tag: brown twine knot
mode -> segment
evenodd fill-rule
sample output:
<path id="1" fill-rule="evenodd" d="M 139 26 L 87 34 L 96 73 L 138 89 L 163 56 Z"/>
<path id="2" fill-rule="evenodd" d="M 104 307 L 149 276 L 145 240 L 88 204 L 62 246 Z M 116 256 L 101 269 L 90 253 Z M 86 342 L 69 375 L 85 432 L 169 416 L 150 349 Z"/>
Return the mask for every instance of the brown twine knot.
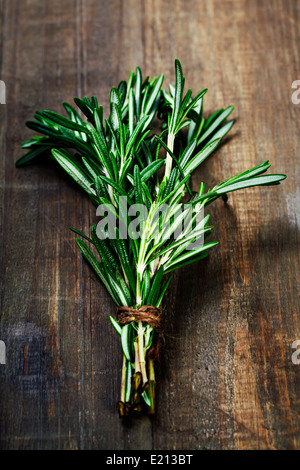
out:
<path id="1" fill-rule="evenodd" d="M 161 338 L 163 333 L 162 328 L 161 313 L 160 309 L 154 306 L 148 305 L 144 305 L 137 309 L 130 307 L 125 306 L 121 306 L 117 308 L 117 313 L 118 321 L 121 326 L 134 321 L 141 321 L 146 323 L 153 327 L 158 337 L 154 338 L 153 339 L 152 345 L 148 353 L 149 358 L 154 359 L 158 359 L 159 351 L 159 343 L 158 339 Z"/>

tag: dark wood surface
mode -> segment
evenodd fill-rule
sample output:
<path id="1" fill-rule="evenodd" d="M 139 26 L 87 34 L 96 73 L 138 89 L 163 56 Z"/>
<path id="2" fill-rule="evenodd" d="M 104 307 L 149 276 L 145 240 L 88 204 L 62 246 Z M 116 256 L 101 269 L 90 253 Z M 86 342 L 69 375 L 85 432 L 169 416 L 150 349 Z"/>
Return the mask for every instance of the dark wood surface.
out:
<path id="1" fill-rule="evenodd" d="M 299 205 L 299 136 L 300 106 L 292 102 L 292 82 L 300 78 L 300 3 L 295 0 L 198 0 L 111 1 L 81 0 L 0 0 L 0 79 L 6 83 L 6 104 L 0 104 L 1 194 L 1 320 L 0 339 L 6 343 L 6 365 L 0 364 L 1 391 L 1 449 L 300 449 L 300 366 L 291 361 L 293 341 L 300 339 L 299 314 Z M 177 273 L 166 297 L 164 312 L 167 321 L 164 347 L 159 368 L 158 407 L 156 416 L 121 422 L 114 407 L 119 395 L 121 356 L 119 340 L 107 318 L 116 311 L 109 296 L 80 256 L 70 226 L 86 232 L 96 217 L 89 201 L 54 167 L 40 164 L 17 170 L 13 164 L 21 154 L 20 144 L 34 134 L 23 124 L 40 108 L 63 112 L 61 101 L 72 101 L 74 96 L 96 95 L 107 111 L 109 90 L 139 65 L 145 75 L 165 74 L 165 84 L 174 82 L 174 57 L 181 59 L 187 86 L 196 91 L 208 87 L 205 103 L 206 113 L 233 103 L 236 123 L 226 143 L 205 164 L 194 181 L 195 188 L 202 179 L 208 187 L 267 159 L 271 160 L 273 172 L 285 173 L 289 177 L 279 187 L 247 189 L 230 196 L 227 204 L 218 201 L 209 207 L 219 246 L 212 250 L 209 258 Z"/>

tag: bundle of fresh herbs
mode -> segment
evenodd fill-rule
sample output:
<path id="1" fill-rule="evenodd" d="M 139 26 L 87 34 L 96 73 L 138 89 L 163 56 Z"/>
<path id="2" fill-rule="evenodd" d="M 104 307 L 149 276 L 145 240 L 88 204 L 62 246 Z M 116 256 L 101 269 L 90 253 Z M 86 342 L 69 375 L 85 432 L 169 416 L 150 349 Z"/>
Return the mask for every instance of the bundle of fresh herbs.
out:
<path id="1" fill-rule="evenodd" d="M 17 167 L 49 154 L 87 194 L 97 209 L 98 223 L 93 224 L 88 235 L 71 228 L 79 237 L 76 241 L 84 257 L 98 276 L 117 306 L 117 316 L 110 316 L 111 323 L 120 336 L 123 358 L 120 399 L 118 405 L 120 416 L 144 410 L 153 414 L 155 410 L 155 361 L 158 356 L 159 339 L 162 332 L 160 306 L 171 279 L 171 272 L 205 257 L 217 242 L 206 240 L 214 228 L 208 224 L 209 215 L 204 215 L 204 208 L 220 197 L 227 198 L 227 193 L 252 186 L 276 185 L 287 176 L 280 174 L 264 174 L 271 165 L 268 161 L 222 182 L 207 190 L 202 182 L 197 192 L 190 190 L 191 175 L 220 144 L 221 140 L 232 128 L 234 120 L 226 121 L 234 106 L 218 110 L 205 118 L 203 112 L 203 101 L 207 88 L 193 96 L 191 88 L 184 94 L 184 78 L 180 61 L 175 59 L 175 83 L 166 90 L 162 89 L 164 76 L 143 80 L 140 68 L 130 74 L 127 82 L 122 80 L 110 93 L 110 113 L 106 120 L 96 97 L 74 98 L 78 111 L 68 103 L 63 103 L 68 118 L 48 110 L 36 112 L 35 119 L 25 124 L 39 134 L 21 146 L 29 151 L 16 162 Z"/>

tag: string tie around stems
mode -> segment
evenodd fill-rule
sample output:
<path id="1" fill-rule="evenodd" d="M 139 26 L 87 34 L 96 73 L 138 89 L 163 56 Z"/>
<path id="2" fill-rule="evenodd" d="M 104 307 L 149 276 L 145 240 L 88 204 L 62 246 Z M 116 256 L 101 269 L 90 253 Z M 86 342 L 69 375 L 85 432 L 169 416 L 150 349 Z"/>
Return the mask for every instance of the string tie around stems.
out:
<path id="1" fill-rule="evenodd" d="M 153 339 L 152 345 L 148 352 L 148 357 L 155 360 L 158 359 L 159 353 L 159 339 L 162 338 L 163 333 L 162 324 L 162 317 L 160 309 L 154 306 L 148 305 L 144 305 L 137 309 L 130 307 L 125 306 L 121 306 L 117 308 L 117 315 L 118 321 L 121 326 L 134 321 L 141 321 L 146 323 L 153 327 L 153 328 L 157 334 L 155 339 Z"/>

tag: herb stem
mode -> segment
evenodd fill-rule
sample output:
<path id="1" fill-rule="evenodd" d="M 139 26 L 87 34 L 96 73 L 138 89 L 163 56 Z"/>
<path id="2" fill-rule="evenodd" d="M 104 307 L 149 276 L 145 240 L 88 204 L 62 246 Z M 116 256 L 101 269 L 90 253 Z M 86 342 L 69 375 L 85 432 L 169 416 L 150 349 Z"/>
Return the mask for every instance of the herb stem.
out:
<path id="1" fill-rule="evenodd" d="M 172 166 L 172 159 L 171 155 L 167 152 L 166 159 L 165 177 L 169 178 L 171 172 Z M 167 140 L 167 145 L 171 152 L 173 152 L 174 148 L 174 145 L 175 135 L 169 132 Z"/>
<path id="2" fill-rule="evenodd" d="M 132 369 L 131 364 L 129 361 L 127 365 L 126 378 L 125 397 L 125 401 L 126 403 L 130 402 L 131 390 L 131 385 Z"/>
<path id="3" fill-rule="evenodd" d="M 139 360 L 138 343 L 136 339 L 134 343 L 135 359 L 135 373 L 141 372 L 140 364 Z"/>
<path id="4" fill-rule="evenodd" d="M 121 380 L 121 388 L 120 401 L 124 403 L 125 402 L 126 386 L 127 365 L 127 361 L 125 355 L 123 355 L 122 375 Z"/>
<path id="5" fill-rule="evenodd" d="M 155 401 L 156 401 L 155 396 L 155 389 L 156 385 L 155 380 L 155 376 L 154 363 L 153 359 L 149 359 L 149 365 L 148 363 L 149 373 L 149 389 L 148 391 L 151 402 L 151 404 L 148 408 L 147 413 L 153 415 L 155 412 L 155 406 L 156 408 Z"/>
<path id="6" fill-rule="evenodd" d="M 142 324 L 142 321 L 138 321 L 138 347 L 139 359 L 141 370 L 142 377 L 143 381 L 143 384 L 147 383 L 148 380 L 147 375 L 145 359 L 144 340 L 144 328 Z"/>
<path id="7" fill-rule="evenodd" d="M 155 374 L 154 363 L 153 359 L 149 359 L 149 380 L 151 381 L 155 381 Z"/>

